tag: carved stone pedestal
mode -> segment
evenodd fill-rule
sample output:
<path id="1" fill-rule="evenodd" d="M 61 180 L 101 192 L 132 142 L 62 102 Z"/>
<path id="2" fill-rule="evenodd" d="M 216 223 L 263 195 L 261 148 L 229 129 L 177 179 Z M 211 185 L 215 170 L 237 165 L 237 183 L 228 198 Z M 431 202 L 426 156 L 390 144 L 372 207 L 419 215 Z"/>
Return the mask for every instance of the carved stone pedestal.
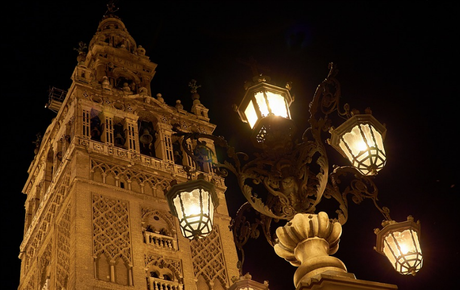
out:
<path id="1" fill-rule="evenodd" d="M 333 271 L 337 273 L 347 274 L 346 266 L 337 258 L 329 255 L 334 254 L 338 249 L 339 241 L 342 229 L 340 223 L 330 220 L 328 216 L 324 211 L 317 214 L 298 214 L 289 222 L 283 227 L 279 227 L 276 231 L 278 242 L 274 247 L 275 252 L 280 256 L 298 268 L 294 275 L 294 284 L 297 288 L 301 283 L 308 283 L 312 277 L 327 271 Z"/>
<path id="2" fill-rule="evenodd" d="M 326 271 L 322 273 L 317 275 L 310 278 L 308 282 L 300 282 L 296 289 L 297 290 L 394 290 L 398 289 L 397 285 L 376 282 L 356 279 L 355 275 L 351 273 L 346 273 L 331 271 Z"/>

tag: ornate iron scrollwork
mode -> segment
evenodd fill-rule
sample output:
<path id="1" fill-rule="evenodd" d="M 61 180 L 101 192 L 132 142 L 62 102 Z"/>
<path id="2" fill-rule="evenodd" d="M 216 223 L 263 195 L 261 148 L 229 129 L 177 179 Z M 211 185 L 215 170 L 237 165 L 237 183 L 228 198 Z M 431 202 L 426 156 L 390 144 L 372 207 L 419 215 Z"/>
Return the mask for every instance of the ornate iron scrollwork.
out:
<path id="1" fill-rule="evenodd" d="M 275 237 L 270 231 L 271 221 L 290 220 L 298 213 L 315 213 L 316 207 L 324 197 L 329 199 L 334 198 L 339 204 L 336 220 L 343 224 L 348 220 L 348 195 L 353 202 L 359 204 L 365 199 L 371 199 L 379 211 L 383 214 L 385 218 L 389 219 L 389 210 L 385 207 L 380 207 L 377 203 L 378 191 L 371 177 L 362 176 L 352 167 L 336 167 L 331 173 L 323 134 L 332 128 L 331 114 L 336 112 L 339 117 L 346 119 L 351 116 L 349 105 L 345 104 L 341 110 L 339 101 L 341 92 L 340 85 L 336 78 L 338 70 L 331 62 L 329 66 L 329 73 L 323 82 L 318 85 L 309 108 L 310 113 L 309 126 L 303 133 L 300 141 L 294 142 L 285 142 L 286 146 L 273 149 L 268 148 L 255 154 L 255 158 L 251 159 L 246 153 L 236 151 L 224 138 L 207 134 L 182 132 L 178 127 L 173 128 L 178 136 L 182 136 L 182 146 L 184 150 L 196 163 L 205 161 L 212 163 L 212 167 L 217 174 L 226 176 L 229 171 L 236 175 L 239 186 L 247 201 L 240 209 L 232 223 L 231 228 L 234 232 L 236 245 L 242 254 L 242 261 L 244 261 L 244 252 L 242 248 L 249 238 L 257 238 L 260 234 L 260 226 L 268 242 L 273 246 L 275 242 Z M 204 139 L 212 140 L 214 144 L 226 150 L 227 159 L 222 163 L 198 156 L 189 149 L 189 139 L 195 140 L 195 144 Z M 246 213 L 251 207 L 261 214 L 254 217 L 254 221 L 249 221 Z M 345 177 L 349 185 L 344 185 Z"/>

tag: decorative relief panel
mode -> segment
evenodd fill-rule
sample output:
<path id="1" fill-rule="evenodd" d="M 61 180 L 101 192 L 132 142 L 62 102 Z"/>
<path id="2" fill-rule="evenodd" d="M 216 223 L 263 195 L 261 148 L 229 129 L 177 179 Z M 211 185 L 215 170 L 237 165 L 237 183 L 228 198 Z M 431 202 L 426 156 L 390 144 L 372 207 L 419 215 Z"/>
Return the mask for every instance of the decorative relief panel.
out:
<path id="1" fill-rule="evenodd" d="M 137 192 L 147 194 L 147 195 L 163 197 L 164 189 L 169 186 L 170 180 L 159 176 L 148 175 L 143 173 L 140 173 L 123 166 L 114 165 L 92 159 L 91 162 L 91 178 L 95 181 L 119 187 Z"/>
<path id="2" fill-rule="evenodd" d="M 103 254 L 107 255 L 110 260 L 115 260 L 118 258 L 122 258 L 127 264 L 132 264 L 130 228 L 129 225 L 128 203 L 129 202 L 110 198 L 101 195 L 93 194 L 93 253 L 95 257 Z"/>
<path id="3" fill-rule="evenodd" d="M 229 288 L 228 281 L 229 281 L 227 272 L 220 237 L 220 233 L 219 229 L 216 225 L 211 233 L 211 234 L 204 238 L 193 240 L 191 242 L 192 257 L 195 279 L 198 281 L 201 275 L 208 285 L 210 289 L 214 288 L 212 286 L 217 279 L 223 286 Z"/>
<path id="4" fill-rule="evenodd" d="M 92 205 L 93 213 L 93 255 L 94 261 L 95 277 L 100 280 L 115 283 L 120 285 L 133 286 L 133 269 L 129 213 L 129 202 L 96 194 L 93 194 L 93 201 Z"/>

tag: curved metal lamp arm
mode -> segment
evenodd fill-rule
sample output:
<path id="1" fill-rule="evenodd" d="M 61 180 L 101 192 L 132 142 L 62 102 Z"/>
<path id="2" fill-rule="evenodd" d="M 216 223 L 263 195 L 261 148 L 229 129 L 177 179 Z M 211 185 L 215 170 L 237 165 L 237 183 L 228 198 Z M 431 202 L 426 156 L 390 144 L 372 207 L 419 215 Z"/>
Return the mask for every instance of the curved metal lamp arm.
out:
<path id="1" fill-rule="evenodd" d="M 239 208 L 234 219 L 233 218 L 229 227 L 233 234 L 235 244 L 237 249 L 240 253 L 240 257 L 238 267 L 241 275 L 243 271 L 241 270 L 245 260 L 244 245 L 248 242 L 249 238 L 257 239 L 260 235 L 260 231 L 258 228 L 261 224 L 261 220 L 255 217 L 255 221 L 249 221 L 248 214 L 252 209 L 251 205 L 246 202 Z"/>
<path id="2" fill-rule="evenodd" d="M 327 77 L 318 85 L 313 98 L 310 104 L 310 117 L 309 122 L 313 129 L 321 129 L 326 132 L 330 127 L 330 123 L 328 120 L 328 116 L 335 111 L 337 111 L 338 115 L 347 120 L 351 115 L 350 109 L 348 104 L 344 104 L 344 111 L 340 111 L 340 107 L 341 87 L 339 81 L 335 78 L 339 71 L 332 61 L 328 66 L 329 70 Z M 318 113 L 322 113 L 322 116 L 316 119 Z"/>
<path id="3" fill-rule="evenodd" d="M 235 218 L 233 218 L 229 227 L 232 232 L 237 249 L 240 253 L 240 257 L 238 267 L 241 275 L 242 269 L 245 259 L 244 245 L 248 242 L 249 238 L 256 239 L 260 236 L 261 232 L 260 227 L 267 241 L 271 246 L 275 246 L 275 237 L 270 231 L 272 219 L 256 211 L 251 207 L 253 206 L 246 201 L 237 211 Z"/>
<path id="4" fill-rule="evenodd" d="M 331 186 L 329 186 L 325 193 L 325 197 L 330 198 L 334 198 L 339 204 L 339 208 L 336 212 L 338 215 L 338 220 L 342 225 L 345 224 L 348 218 L 348 203 L 347 199 L 349 195 L 351 195 L 351 199 L 355 204 L 359 204 L 366 199 L 371 199 L 374 205 L 384 217 L 387 220 L 391 220 L 389 207 L 379 207 L 378 200 L 378 194 L 379 192 L 372 178 L 370 177 L 359 174 L 356 169 L 350 166 L 344 166 L 342 167 L 336 167 L 330 176 L 331 178 Z M 340 190 L 341 179 L 350 175 L 354 176 L 344 190 Z"/>
<path id="5" fill-rule="evenodd" d="M 256 210 L 266 216 L 277 219 L 289 219 L 296 213 L 289 209 L 289 202 L 282 192 L 271 189 L 267 181 L 271 179 L 267 177 L 271 174 L 270 170 L 264 170 L 260 163 L 266 163 L 264 157 L 257 158 L 242 165 L 241 158 L 246 162 L 249 158 L 247 154 L 240 152 L 236 152 L 234 148 L 228 144 L 223 137 L 200 133 L 186 132 L 181 131 L 176 125 L 173 129 L 178 137 L 183 137 L 181 147 L 187 155 L 191 157 L 197 168 L 199 163 L 203 160 L 192 152 L 188 147 L 187 140 L 192 139 L 196 140 L 203 139 L 213 140 L 214 144 L 226 149 L 226 156 L 231 159 L 232 163 L 226 161 L 223 163 L 216 163 L 212 164 L 218 175 L 226 176 L 230 170 L 237 178 L 239 186 L 248 203 Z M 246 184 L 246 180 L 250 180 L 255 184 L 263 184 L 269 193 L 279 197 L 282 203 L 286 205 L 285 209 L 279 213 L 275 213 L 253 191 L 252 187 Z M 194 169 L 191 173 L 198 171 L 198 169 Z M 208 160 L 207 162 L 212 162 Z"/>
<path id="6" fill-rule="evenodd" d="M 318 183 L 316 187 L 316 199 L 312 206 L 313 208 L 319 204 L 327 187 L 329 176 L 329 163 L 325 146 L 324 145 L 324 141 L 321 137 L 322 133 L 327 131 L 332 127 L 331 120 L 327 117 L 336 110 L 339 117 L 346 118 L 351 117 L 348 104 L 345 104 L 343 113 L 340 110 L 339 102 L 341 95 L 341 87 L 336 77 L 338 70 L 332 62 L 329 65 L 329 72 L 327 76 L 317 87 L 309 107 L 310 117 L 308 121 L 311 126 L 305 130 L 302 136 L 303 143 L 308 141 L 308 135 L 311 135 L 316 145 L 316 152 L 320 155 L 316 162 L 319 166 L 320 170 L 316 176 Z"/>

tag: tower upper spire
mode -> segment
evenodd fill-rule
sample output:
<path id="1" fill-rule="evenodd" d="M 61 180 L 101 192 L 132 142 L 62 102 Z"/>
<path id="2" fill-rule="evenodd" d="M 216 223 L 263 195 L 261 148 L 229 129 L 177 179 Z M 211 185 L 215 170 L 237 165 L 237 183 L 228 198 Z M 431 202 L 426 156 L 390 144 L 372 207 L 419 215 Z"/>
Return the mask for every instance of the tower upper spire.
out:
<path id="1" fill-rule="evenodd" d="M 117 48 L 124 48 L 130 52 L 135 53 L 137 49 L 136 43 L 133 37 L 129 33 L 125 25 L 120 18 L 112 14 L 108 14 L 106 13 L 103 18 L 98 27 L 97 30 L 90 43 L 89 47 L 90 51 L 92 47 L 95 43 L 106 45 Z"/>
<path id="2" fill-rule="evenodd" d="M 119 17 L 114 14 L 115 13 L 119 10 L 118 6 L 117 8 L 114 2 L 116 2 L 112 0 L 107 3 L 107 10 L 104 15 L 104 18 L 108 17 L 117 18 Z"/>
<path id="3" fill-rule="evenodd" d="M 77 71 L 84 74 L 85 78 L 92 77 L 95 82 L 90 83 L 97 86 L 99 85 L 108 90 L 117 89 L 122 91 L 128 95 L 141 93 L 151 95 L 150 88 L 150 83 L 155 73 L 156 64 L 150 61 L 146 55 L 146 51 L 142 46 L 138 46 L 123 22 L 115 13 L 118 10 L 113 3 L 107 4 L 107 10 L 99 24 L 97 29 L 88 46 L 88 52 L 80 55 Z"/>

